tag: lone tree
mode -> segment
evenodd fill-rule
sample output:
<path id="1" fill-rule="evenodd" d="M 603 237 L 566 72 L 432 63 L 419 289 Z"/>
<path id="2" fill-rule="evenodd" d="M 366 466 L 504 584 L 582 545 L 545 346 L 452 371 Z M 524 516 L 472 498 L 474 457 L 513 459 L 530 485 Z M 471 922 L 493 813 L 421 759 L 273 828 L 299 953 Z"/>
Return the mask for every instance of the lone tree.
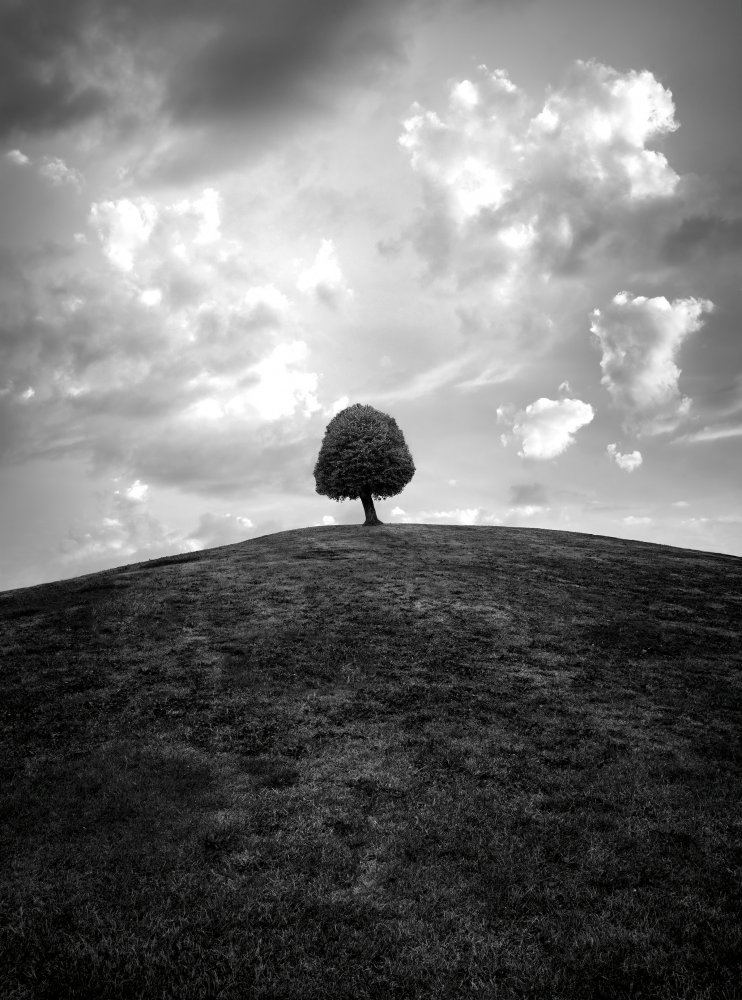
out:
<path id="1" fill-rule="evenodd" d="M 366 518 L 363 524 L 369 526 L 382 524 L 375 511 L 373 500 L 385 499 L 398 494 L 411 480 L 415 472 L 415 466 L 401 430 L 393 418 L 368 405 L 354 404 L 337 413 L 327 426 L 314 471 L 317 492 L 338 501 L 361 498 Z"/>

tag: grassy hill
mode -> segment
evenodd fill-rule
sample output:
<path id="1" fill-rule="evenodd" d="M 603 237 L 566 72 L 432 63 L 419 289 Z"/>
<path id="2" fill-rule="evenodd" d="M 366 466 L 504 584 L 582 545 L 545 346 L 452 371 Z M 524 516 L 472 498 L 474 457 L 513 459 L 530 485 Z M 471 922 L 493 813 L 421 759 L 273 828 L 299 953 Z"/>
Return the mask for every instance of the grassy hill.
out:
<path id="1" fill-rule="evenodd" d="M 77 997 L 134 998 L 489 998 L 725 1000 L 742 996 L 742 559 L 595 536 L 528 529 L 398 525 L 303 529 L 0 595 L 0 995 L 6 1000 Z"/>

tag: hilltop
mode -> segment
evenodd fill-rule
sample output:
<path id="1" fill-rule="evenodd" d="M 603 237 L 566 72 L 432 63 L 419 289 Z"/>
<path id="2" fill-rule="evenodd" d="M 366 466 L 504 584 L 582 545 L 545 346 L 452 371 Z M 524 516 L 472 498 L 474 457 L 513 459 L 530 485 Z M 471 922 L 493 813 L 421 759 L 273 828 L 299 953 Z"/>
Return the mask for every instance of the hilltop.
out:
<path id="1" fill-rule="evenodd" d="M 0 847 L 0 995 L 11 997 L 335 998 L 639 998 L 730 1000 L 742 996 L 742 829 L 739 824 L 742 751 L 742 559 L 599 536 L 521 528 L 385 525 L 301 529 L 0 594 Z"/>

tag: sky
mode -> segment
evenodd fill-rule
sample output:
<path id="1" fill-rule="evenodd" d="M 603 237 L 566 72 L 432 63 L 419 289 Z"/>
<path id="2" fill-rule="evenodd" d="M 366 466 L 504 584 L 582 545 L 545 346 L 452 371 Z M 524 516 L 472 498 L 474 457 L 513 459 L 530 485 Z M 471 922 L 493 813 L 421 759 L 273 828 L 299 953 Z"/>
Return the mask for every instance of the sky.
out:
<path id="1" fill-rule="evenodd" d="M 338 503 L 316 493 L 312 474 L 326 425 L 345 405 L 367 403 L 396 418 L 413 456 L 417 474 L 401 494 L 375 504 L 384 522 L 524 526 L 585 532 L 742 555 L 742 337 L 742 6 L 735 0 L 330 0 L 0 0 L 0 589 L 12 589 L 294 528 L 363 522 L 360 501 Z"/>

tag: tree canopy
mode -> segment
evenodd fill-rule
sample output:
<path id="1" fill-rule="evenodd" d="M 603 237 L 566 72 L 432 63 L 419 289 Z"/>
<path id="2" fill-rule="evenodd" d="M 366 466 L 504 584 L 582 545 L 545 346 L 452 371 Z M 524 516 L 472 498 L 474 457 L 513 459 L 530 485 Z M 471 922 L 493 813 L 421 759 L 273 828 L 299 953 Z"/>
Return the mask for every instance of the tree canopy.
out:
<path id="1" fill-rule="evenodd" d="M 398 495 L 411 480 L 415 472 L 415 466 L 401 430 L 393 418 L 368 405 L 354 404 L 339 412 L 328 424 L 314 471 L 317 492 L 336 500 L 372 498 L 378 500 Z"/>

